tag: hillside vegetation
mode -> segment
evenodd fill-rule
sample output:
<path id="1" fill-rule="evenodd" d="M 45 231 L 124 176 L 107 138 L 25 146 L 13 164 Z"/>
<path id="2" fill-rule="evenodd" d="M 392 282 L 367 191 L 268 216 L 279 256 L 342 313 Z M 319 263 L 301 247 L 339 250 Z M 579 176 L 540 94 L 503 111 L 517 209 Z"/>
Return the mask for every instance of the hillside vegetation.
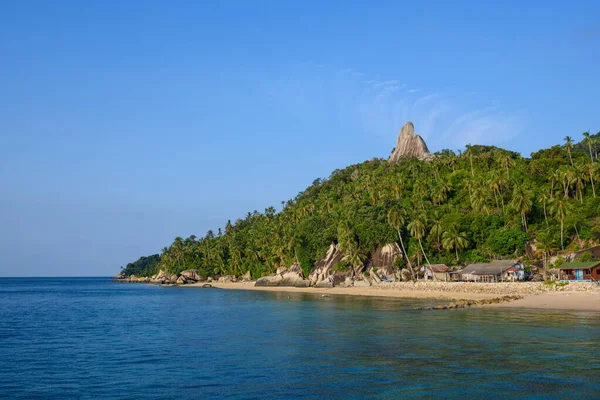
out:
<path id="1" fill-rule="evenodd" d="M 536 152 L 526 159 L 516 153 L 489 146 L 468 146 L 464 152 L 441 151 L 430 163 L 408 158 L 393 164 L 378 158 L 335 171 L 326 179 L 316 179 L 310 187 L 282 205 L 282 211 L 277 213 L 273 207 L 248 213 L 244 218 L 227 224 L 224 230 L 208 231 L 204 237 L 175 238 L 174 242 L 162 250 L 160 261 L 145 271 L 149 276 L 159 268 L 175 273 L 188 269 L 198 269 L 202 275 L 228 274 L 240 276 L 249 270 L 254 278 L 274 272 L 278 266 L 288 266 L 297 260 L 307 274 L 317 260 L 322 258 L 331 242 L 338 242 L 348 261 L 340 268 L 365 264 L 377 247 L 396 241 L 404 248 L 412 264 L 439 263 L 454 265 L 499 258 L 524 256 L 526 241 L 537 240 L 538 257 L 557 251 L 576 250 L 596 243 L 600 234 L 600 171 L 597 150 L 600 134 L 584 136 L 583 142 L 575 144 L 571 137 L 565 138 L 565 144 Z M 399 258 L 398 267 L 408 264 L 406 258 Z"/>

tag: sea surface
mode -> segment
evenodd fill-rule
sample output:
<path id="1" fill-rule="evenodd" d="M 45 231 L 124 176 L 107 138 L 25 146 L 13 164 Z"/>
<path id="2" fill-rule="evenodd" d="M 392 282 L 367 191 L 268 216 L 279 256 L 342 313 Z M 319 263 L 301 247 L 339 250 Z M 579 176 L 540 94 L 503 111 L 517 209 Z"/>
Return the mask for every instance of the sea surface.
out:
<path id="1" fill-rule="evenodd" d="M 171 287 L 113 283 L 107 278 L 4 279 L 0 279 L 0 398 L 37 399 L 193 399 L 218 398 L 237 399 L 354 398 L 537 398 L 598 398 L 600 394 L 600 313 L 494 309 L 471 309 L 418 312 L 414 307 L 432 305 L 432 301 L 321 295 Z"/>

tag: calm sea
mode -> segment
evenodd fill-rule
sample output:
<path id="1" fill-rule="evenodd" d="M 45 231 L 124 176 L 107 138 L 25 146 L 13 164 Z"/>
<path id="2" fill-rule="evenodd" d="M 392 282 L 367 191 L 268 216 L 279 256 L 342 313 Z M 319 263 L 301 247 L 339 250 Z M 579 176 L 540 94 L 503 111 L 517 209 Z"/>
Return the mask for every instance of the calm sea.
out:
<path id="1" fill-rule="evenodd" d="M 0 279 L 0 397 L 30 399 L 179 399 L 224 398 L 238 399 L 349 398 L 591 398 L 600 396 L 600 314 L 484 309 L 437 311 L 415 311 L 414 307 L 428 304 L 423 301 L 348 297 L 149 286 L 141 284 L 116 284 L 105 278 L 79 279 Z"/>

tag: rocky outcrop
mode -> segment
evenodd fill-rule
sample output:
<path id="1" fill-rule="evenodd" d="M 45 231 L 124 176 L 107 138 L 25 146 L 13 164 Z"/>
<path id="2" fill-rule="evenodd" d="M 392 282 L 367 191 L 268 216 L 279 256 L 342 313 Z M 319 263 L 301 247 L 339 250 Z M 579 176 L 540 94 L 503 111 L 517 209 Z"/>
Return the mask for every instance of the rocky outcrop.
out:
<path id="1" fill-rule="evenodd" d="M 299 263 L 297 262 L 288 268 L 278 268 L 277 273 L 275 274 L 259 278 L 256 282 L 254 286 L 276 286 L 299 287 L 309 287 L 310 282 L 304 278 L 303 272 Z"/>
<path id="2" fill-rule="evenodd" d="M 414 133 L 414 127 L 413 123 L 409 121 L 401 129 L 394 151 L 388 161 L 394 163 L 403 159 L 414 158 L 426 161 L 430 161 L 434 156 L 430 153 L 426 144 L 422 137 Z"/>
<path id="3" fill-rule="evenodd" d="M 194 269 L 190 270 L 186 270 L 181 272 L 180 275 L 187 279 L 188 280 L 197 281 L 195 282 L 203 280 L 202 279 L 202 278 L 197 270 Z"/>
<path id="4" fill-rule="evenodd" d="M 396 243 L 390 243 L 376 249 L 376 250 L 372 255 L 370 265 L 374 268 L 380 277 L 387 279 L 396 280 L 401 279 L 398 268 L 394 266 L 394 262 L 403 255 L 399 245 Z"/>
<path id="5" fill-rule="evenodd" d="M 122 279 L 119 279 L 119 282 L 134 283 L 148 283 L 150 282 L 150 278 L 144 277 L 136 277 L 135 275 L 131 275 Z"/>
<path id="6" fill-rule="evenodd" d="M 338 280 L 338 283 L 345 282 L 347 273 L 343 271 L 336 271 L 336 267 L 345 257 L 343 253 L 339 250 L 339 245 L 332 243 L 331 244 L 324 258 L 316 262 L 309 276 L 309 279 L 311 286 L 324 287 L 330 287 L 334 286 L 334 280 Z"/>

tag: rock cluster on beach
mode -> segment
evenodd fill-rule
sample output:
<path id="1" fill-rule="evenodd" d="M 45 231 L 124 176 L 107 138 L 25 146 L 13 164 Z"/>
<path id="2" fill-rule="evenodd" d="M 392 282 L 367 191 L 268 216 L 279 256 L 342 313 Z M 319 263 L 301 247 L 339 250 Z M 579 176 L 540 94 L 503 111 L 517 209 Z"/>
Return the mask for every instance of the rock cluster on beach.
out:
<path id="1" fill-rule="evenodd" d="M 523 296 L 517 295 L 510 295 L 490 299 L 470 300 L 460 300 L 444 305 L 435 306 L 429 307 L 421 307 L 415 309 L 419 310 L 441 310 L 463 308 L 471 307 L 504 303 L 513 301 L 518 300 L 523 298 Z"/>
<path id="2" fill-rule="evenodd" d="M 388 161 L 394 163 L 403 159 L 414 158 L 426 161 L 433 159 L 433 155 L 429 151 L 427 145 L 420 135 L 414 133 L 414 127 L 413 123 L 409 121 L 402 127 L 394 150 Z"/>
<path id="3" fill-rule="evenodd" d="M 299 263 L 296 262 L 288 268 L 283 267 L 278 269 L 276 274 L 263 277 L 260 278 L 256 281 L 255 286 L 269 286 L 306 287 L 310 286 L 310 281 L 304 278 L 303 272 Z"/>
<path id="4" fill-rule="evenodd" d="M 178 274 L 170 274 L 164 271 L 160 271 L 152 277 L 137 277 L 134 275 L 127 277 L 115 277 L 119 282 L 134 283 L 148 283 L 160 285 L 182 285 L 193 284 L 201 282 L 205 282 L 209 283 L 213 281 L 213 277 L 203 278 L 196 269 L 192 269 L 190 270 L 185 270 Z M 237 277 L 229 275 L 217 277 L 216 281 L 220 283 L 234 283 L 240 281 Z M 243 281 L 251 281 L 251 276 L 248 271 L 241 279 Z"/>

